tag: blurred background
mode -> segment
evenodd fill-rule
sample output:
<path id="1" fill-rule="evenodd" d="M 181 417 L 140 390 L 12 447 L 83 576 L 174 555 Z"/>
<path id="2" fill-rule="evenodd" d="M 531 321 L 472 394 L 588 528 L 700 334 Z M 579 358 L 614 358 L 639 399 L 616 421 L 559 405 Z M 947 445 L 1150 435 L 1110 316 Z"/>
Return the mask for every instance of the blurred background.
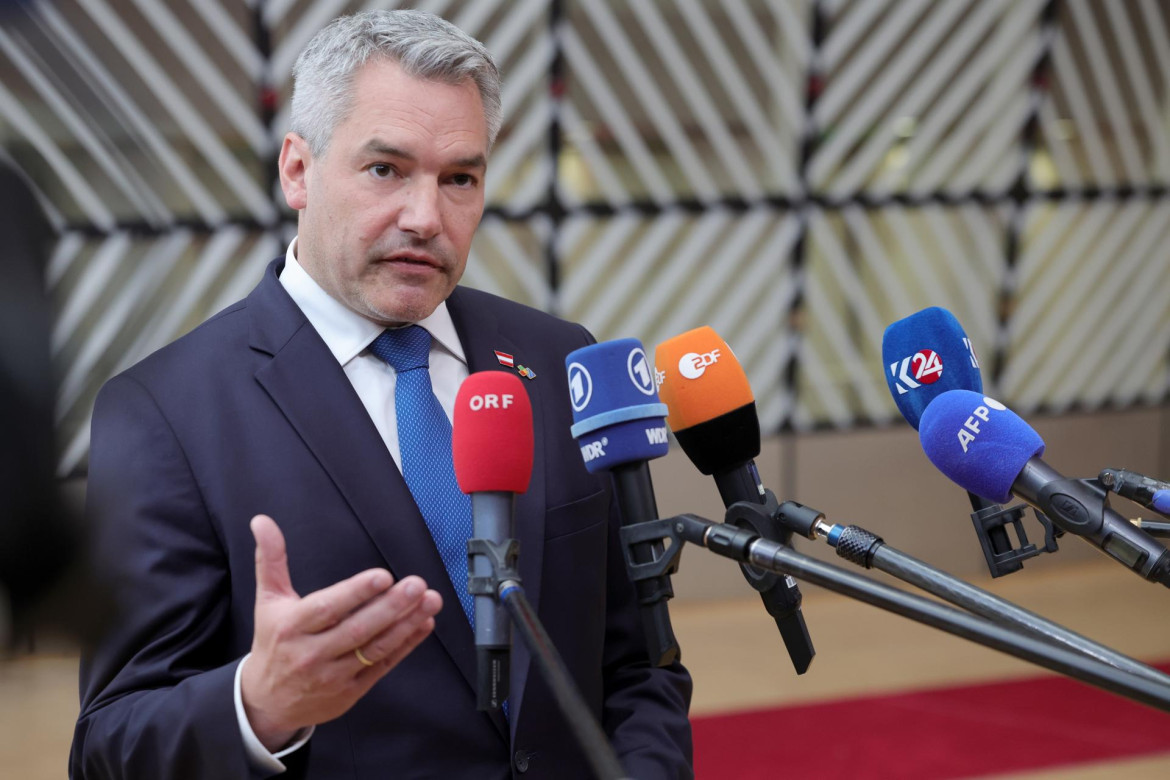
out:
<path id="1" fill-rule="evenodd" d="M 23 174 L 56 232 L 44 273 L 55 310 L 49 345 L 57 376 L 57 472 L 74 504 L 83 496 L 92 400 L 102 382 L 247 293 L 296 230 L 276 184 L 275 158 L 286 127 L 291 65 L 308 38 L 336 15 L 371 7 L 418 7 L 438 13 L 485 42 L 504 70 L 504 126 L 491 159 L 485 214 L 464 282 L 582 322 L 601 340 L 631 336 L 653 344 L 708 323 L 732 346 L 751 380 L 766 438 L 760 464 L 766 485 L 844 522 L 858 522 L 923 560 L 1019 599 L 1048 597 L 1047 581 L 1066 598 L 1043 613 L 1149 661 L 1170 661 L 1170 631 L 1150 614 L 1163 594 L 1111 563 L 1074 538 L 1009 578 L 990 580 L 969 522 L 966 496 L 931 469 L 886 391 L 880 343 L 884 326 L 927 306 L 944 306 L 960 318 L 980 357 L 986 391 L 1028 418 L 1048 440 L 1048 460 L 1069 475 L 1088 477 L 1111 465 L 1170 479 L 1170 12 L 1161 0 L 460 0 L 406 3 L 333 0 L 62 0 L 0 4 L 0 157 Z M 884 676 L 909 689 L 1040 673 L 982 650 L 931 677 L 898 640 L 941 643 L 935 659 L 969 652 L 949 637 L 925 639 L 900 618 L 878 614 L 865 642 L 891 649 L 879 660 L 848 657 L 821 614 L 856 625 L 854 612 L 810 585 L 804 610 L 820 656 L 798 681 L 776 636 L 762 637 L 779 683 L 760 700 L 755 681 L 737 683 L 696 668 L 696 714 L 869 694 Z M 75 654 L 68 640 L 40 635 L 0 672 L 0 766 L 23 767 L 14 777 L 60 777 L 75 709 Z M 732 662 L 751 649 L 722 643 L 703 627 L 742 606 L 745 625 L 771 625 L 733 565 L 690 550 L 675 581 L 680 638 Z M 675 450 L 653 466 L 660 510 L 722 516 L 715 488 Z M 47 744 L 24 737 L 32 701 L 46 702 Z M 883 673 L 836 674 L 860 663 Z M 808 543 L 800 549 L 830 559 L 831 551 Z"/>

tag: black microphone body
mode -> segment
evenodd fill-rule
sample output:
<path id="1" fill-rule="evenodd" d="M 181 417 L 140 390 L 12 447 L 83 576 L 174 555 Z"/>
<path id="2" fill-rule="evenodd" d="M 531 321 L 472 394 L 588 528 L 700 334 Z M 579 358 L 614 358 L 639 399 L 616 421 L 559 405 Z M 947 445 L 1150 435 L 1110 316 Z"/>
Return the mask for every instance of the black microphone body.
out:
<path id="1" fill-rule="evenodd" d="M 798 584 L 789 574 L 780 575 L 744 564 L 740 567 L 746 580 L 758 591 L 767 611 L 775 621 L 796 672 L 801 675 L 808 670 L 815 655 L 815 650 L 801 609 L 802 597 Z M 753 459 L 732 469 L 714 472 L 713 476 L 725 508 L 739 502 L 762 504 L 767 503 L 767 493 L 760 479 Z M 783 527 L 773 516 L 770 529 L 754 528 L 764 538 L 790 546 L 792 531 Z"/>
<path id="2" fill-rule="evenodd" d="M 761 438 L 757 411 L 754 402 L 674 433 L 687 455 L 701 472 L 712 475 L 726 509 L 738 502 L 765 504 L 767 495 L 753 458 L 759 454 Z M 797 674 L 803 674 L 810 667 L 815 651 L 801 610 L 802 598 L 797 582 L 790 576 L 764 571 L 743 563 L 741 569 L 746 580 L 758 591 L 768 613 L 773 617 Z M 792 533 L 775 520 L 769 528 L 753 529 L 763 537 L 782 544 L 790 544 Z"/>
<path id="3" fill-rule="evenodd" d="M 474 599 L 475 627 L 474 631 L 477 663 L 477 705 L 480 710 L 498 709 L 509 694 L 509 668 L 511 644 L 511 625 L 507 610 L 498 603 L 497 594 L 475 594 Z M 514 493 L 501 491 L 478 491 L 470 494 L 472 503 L 473 531 L 472 539 L 484 541 L 503 554 L 513 537 L 513 513 Z M 491 578 L 493 574 L 493 563 L 483 554 L 472 554 L 471 571 L 473 577 Z"/>
<path id="4" fill-rule="evenodd" d="M 1085 539 L 1144 578 L 1170 587 L 1170 551 L 1109 507 L 1105 490 L 1091 481 L 1066 478 L 1038 457 L 1031 457 L 1011 485 L 1012 492 L 1045 514 L 1055 526 Z"/>
<path id="5" fill-rule="evenodd" d="M 669 573 L 654 578 L 634 580 L 651 664 L 660 667 L 673 663 L 679 657 L 679 647 L 673 633 L 667 602 L 674 596 Z M 615 491 L 623 525 L 627 527 L 659 519 L 647 460 L 618 464 L 611 469 L 615 487 Z M 635 564 L 648 563 L 658 560 L 663 556 L 665 548 L 661 540 L 631 544 L 629 553 Z"/>

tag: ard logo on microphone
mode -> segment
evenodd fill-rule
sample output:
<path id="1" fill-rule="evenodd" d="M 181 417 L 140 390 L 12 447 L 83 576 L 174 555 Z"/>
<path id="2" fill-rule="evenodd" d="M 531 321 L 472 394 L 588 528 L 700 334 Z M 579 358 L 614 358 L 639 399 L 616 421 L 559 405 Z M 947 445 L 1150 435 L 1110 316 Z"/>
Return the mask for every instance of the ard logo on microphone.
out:
<path id="1" fill-rule="evenodd" d="M 896 379 L 895 386 L 899 395 L 904 394 L 925 384 L 933 384 L 941 378 L 943 371 L 943 364 L 939 355 L 930 349 L 924 349 L 898 362 L 890 363 L 890 374 Z"/>
<path id="2" fill-rule="evenodd" d="M 1006 406 L 988 397 L 983 398 L 984 405 L 978 406 L 968 418 L 958 432 L 958 439 L 964 453 L 968 452 L 969 445 L 974 442 L 981 429 L 979 421 L 988 422 L 991 410 L 1004 411 Z"/>
<path id="3" fill-rule="evenodd" d="M 572 408 L 577 412 L 581 412 L 588 406 L 593 390 L 591 377 L 587 369 L 579 363 L 575 362 L 568 366 L 568 381 Z"/>
<path id="4" fill-rule="evenodd" d="M 687 379 L 698 379 L 704 374 L 708 366 L 716 364 L 720 358 L 721 349 L 717 348 L 705 353 L 698 353 L 692 352 L 685 354 L 680 358 L 678 366 L 681 375 Z"/>
<path id="5" fill-rule="evenodd" d="M 648 396 L 654 396 L 657 390 L 654 377 L 649 366 L 645 353 L 641 348 L 632 349 L 627 358 L 627 369 L 630 380 L 639 391 Z"/>

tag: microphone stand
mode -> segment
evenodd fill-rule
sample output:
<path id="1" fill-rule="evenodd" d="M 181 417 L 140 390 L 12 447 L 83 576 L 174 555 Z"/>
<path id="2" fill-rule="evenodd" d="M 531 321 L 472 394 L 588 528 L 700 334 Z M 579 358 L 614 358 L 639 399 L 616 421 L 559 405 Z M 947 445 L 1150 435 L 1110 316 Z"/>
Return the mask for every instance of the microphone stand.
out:
<path id="1" fill-rule="evenodd" d="M 740 501 L 727 509 L 726 522 L 718 523 L 695 515 L 685 514 L 621 529 L 625 545 L 654 539 L 671 540 L 666 556 L 655 563 L 631 565 L 630 572 L 636 576 L 655 576 L 655 569 L 673 564 L 685 541 L 697 544 L 727 558 L 781 574 L 787 574 L 1019 658 L 1163 711 L 1170 712 L 1170 687 L 1023 634 L 980 617 L 874 581 L 802 554 L 738 526 L 736 521 L 740 516 L 765 511 L 762 506 Z"/>
<path id="2" fill-rule="evenodd" d="M 667 601 L 674 595 L 670 578 L 673 571 L 667 570 L 662 576 L 635 582 L 649 659 L 653 666 L 660 667 L 669 665 L 679 658 L 680 651 L 670 620 Z M 635 522 L 641 518 L 651 519 L 659 516 L 649 474 L 648 462 L 644 460 L 616 465 L 611 471 L 616 488 L 615 492 L 624 523 Z M 662 542 L 642 544 L 629 549 L 632 559 L 639 563 L 650 562 L 663 555 Z"/>
<path id="3" fill-rule="evenodd" d="M 1164 686 L 1170 692 L 1170 676 L 1160 671 L 1076 633 L 1006 600 L 935 568 L 885 543 L 881 537 L 856 525 L 844 526 L 828 524 L 818 511 L 787 500 L 776 508 L 776 516 L 791 530 L 813 540 L 824 538 L 839 556 L 866 569 L 875 568 L 998 624 L 1016 627 L 1036 638 L 1068 649 Z"/>
<path id="4" fill-rule="evenodd" d="M 469 577 L 468 590 L 473 595 L 490 595 L 502 603 L 552 691 L 555 700 L 590 765 L 594 775 L 601 780 L 629 780 L 600 726 L 593 716 L 568 672 L 563 661 L 524 593 L 517 565 L 518 539 L 505 539 L 501 543 L 473 537 L 468 542 L 468 557 L 479 556 L 491 563 L 491 575 Z"/>
<path id="5" fill-rule="evenodd" d="M 802 612 L 802 596 L 795 580 L 790 576 L 761 570 L 742 563 L 740 569 L 746 580 L 760 595 L 766 610 L 775 622 L 796 673 L 802 675 L 807 672 L 815 656 L 815 649 Z M 763 487 L 754 461 L 750 460 L 741 467 L 713 473 L 719 493 L 726 507 L 737 502 L 739 496 L 751 496 L 754 503 L 775 505 L 774 495 Z M 790 544 L 792 532 L 780 524 L 773 511 L 739 518 L 753 532 L 763 538 L 786 545 Z"/>

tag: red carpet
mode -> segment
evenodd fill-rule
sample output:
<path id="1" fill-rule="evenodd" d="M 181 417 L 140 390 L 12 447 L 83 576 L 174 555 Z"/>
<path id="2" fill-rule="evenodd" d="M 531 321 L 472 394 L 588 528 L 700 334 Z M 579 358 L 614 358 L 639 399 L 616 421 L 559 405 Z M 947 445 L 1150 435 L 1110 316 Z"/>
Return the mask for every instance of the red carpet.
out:
<path id="1" fill-rule="evenodd" d="M 782 778 L 959 778 L 1044 768 L 1170 751 L 1170 715 L 1060 676 L 1009 682 L 934 689 L 911 693 L 866 697 L 694 719 L 696 773 L 699 780 L 745 780 Z M 1170 672 L 1170 664 L 1159 664 L 1160 669 Z"/>

